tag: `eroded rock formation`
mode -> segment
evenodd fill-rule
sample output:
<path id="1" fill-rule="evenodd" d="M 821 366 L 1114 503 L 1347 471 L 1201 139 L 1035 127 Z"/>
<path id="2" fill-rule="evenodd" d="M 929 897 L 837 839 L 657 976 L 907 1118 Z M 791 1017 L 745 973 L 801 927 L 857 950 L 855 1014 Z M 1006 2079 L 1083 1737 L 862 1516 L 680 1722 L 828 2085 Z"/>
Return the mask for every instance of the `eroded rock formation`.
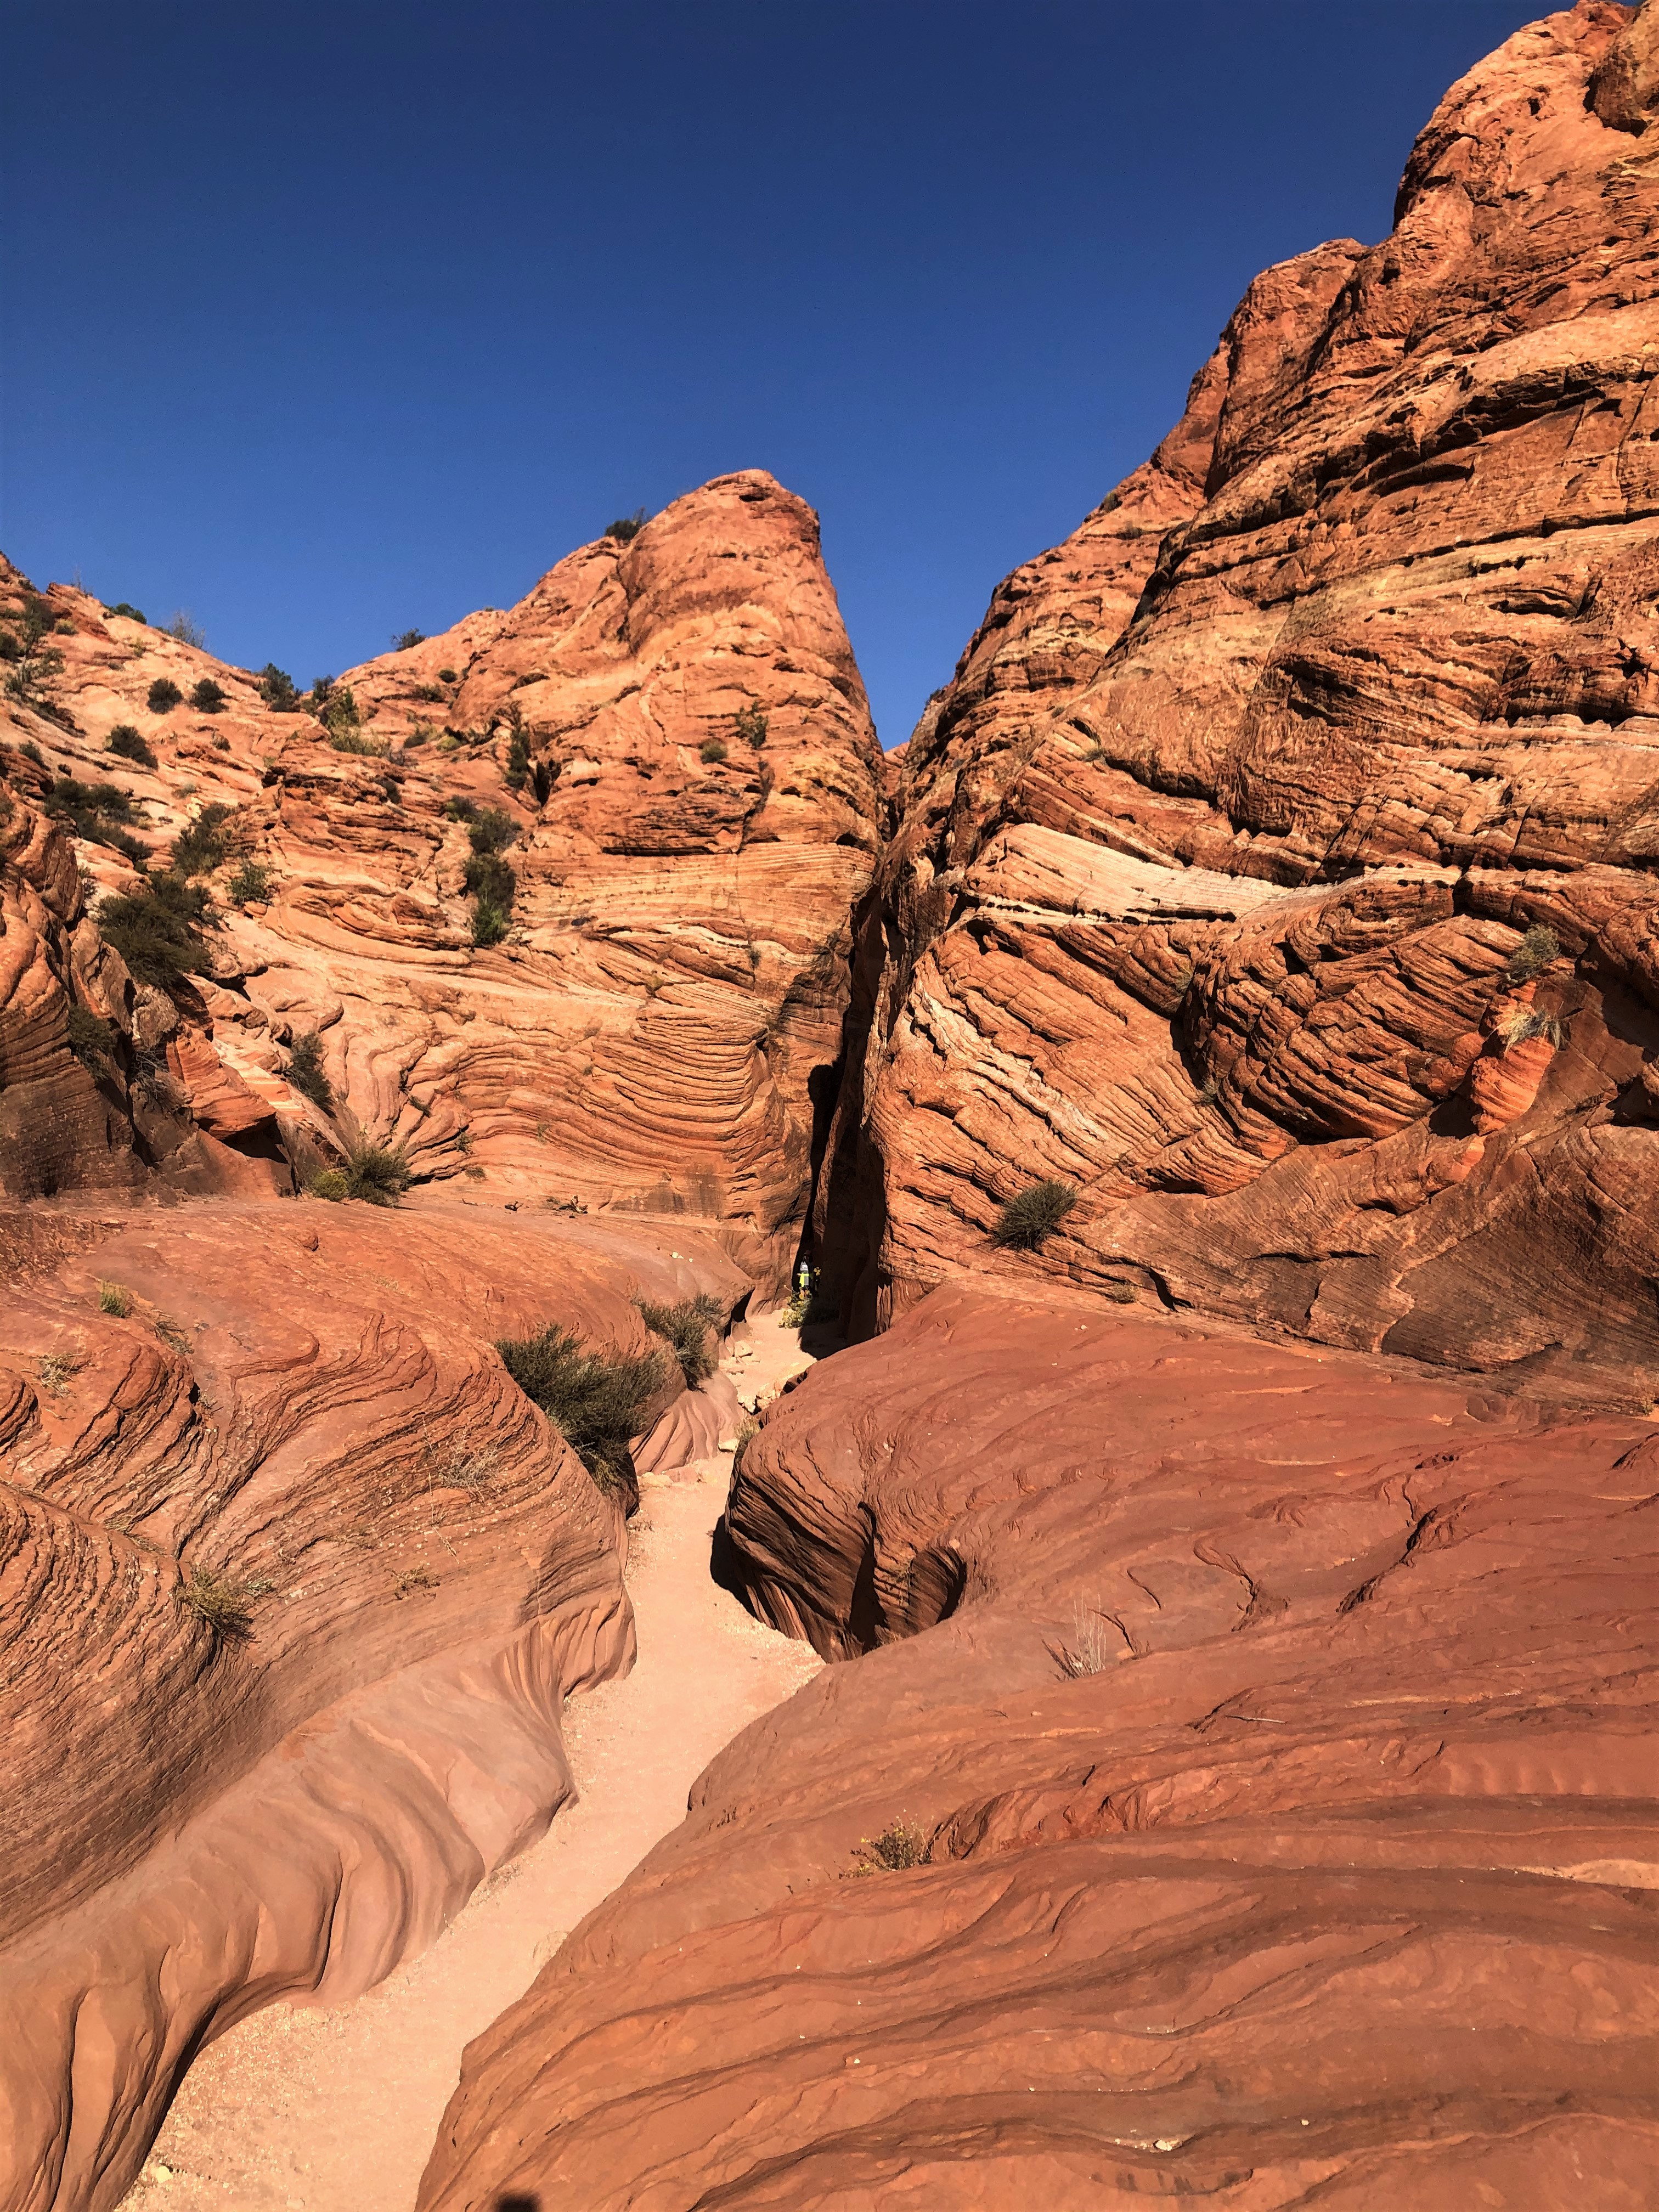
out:
<path id="1" fill-rule="evenodd" d="M 732 1570 L 758 1610 L 854 1667 L 835 1667 L 736 1741 L 699 1784 L 690 1814 L 469 2053 L 422 2190 L 422 2212 L 480 2212 L 515 2197 L 604 2212 L 627 2205 L 1029 2205 L 1407 2208 L 1506 2202 L 1534 2212 L 1644 2204 L 1655 2163 L 1651 1608 L 1659 1435 L 1650 1420 L 1569 1414 L 1384 1359 L 1259 1342 L 1169 1318 L 1106 1312 L 1084 1292 L 1022 1299 L 964 1285 L 939 1291 L 885 1335 L 821 1367 L 778 1407 L 745 1452 L 728 1508 Z"/>
<path id="2" fill-rule="evenodd" d="M 814 1127 L 827 1120 L 845 999 L 850 913 L 871 878 L 882 809 L 879 755 L 807 506 L 758 471 L 721 479 L 666 508 L 629 540 L 605 538 L 561 562 L 515 609 L 472 615 L 451 632 L 349 672 L 308 710 L 190 644 L 58 586 L 39 601 L 53 623 L 40 647 L 63 665 L 37 672 L 12 705 L 10 775 L 41 807 L 82 808 L 77 855 L 100 893 L 132 888 L 120 834 L 165 857 L 177 836 L 204 821 L 221 849 L 195 879 L 213 895 L 203 969 L 173 988 L 183 1025 L 166 1059 L 198 1124 L 235 1146 L 261 1114 L 302 1171 L 328 1156 L 341 1131 L 400 1148 L 422 1192 L 465 1176 L 499 1200 L 551 1198 L 588 1208 L 693 1213 L 727 1224 L 732 1247 L 759 1279 L 781 1281 L 794 1255 L 811 1188 Z M 287 1079 L 293 1042 L 314 1031 L 337 1110 L 325 1115 Z M 101 818 L 84 796 L 101 782 L 131 804 Z M 30 592 L 8 570 L 8 607 L 19 619 Z M 477 853 L 479 817 L 489 817 L 499 852 Z"/>
<path id="3" fill-rule="evenodd" d="M 864 926 L 858 1057 L 838 1111 L 836 1172 L 819 1202 L 822 1249 L 849 1316 L 867 1329 L 961 1268 L 1042 1272 L 1314 1338 L 1639 1399 L 1656 1388 L 1659 990 L 1659 190 L 1640 104 L 1651 95 L 1652 15 L 1589 1 L 1521 32 L 1449 91 L 1410 155 L 1392 236 L 1375 248 L 1339 240 L 1267 271 L 1251 286 L 1166 443 L 1060 547 L 1013 574 L 905 752 L 898 831 Z M 997 1261 L 985 1241 L 1000 1202 L 1042 1177 L 1074 1184 L 1081 1199 L 1040 1257 Z"/>
<path id="4" fill-rule="evenodd" d="M 16 2212 L 118 2203 L 185 2069 L 204 2041 L 278 1996 L 349 1996 L 430 1941 L 489 1870 L 536 1838 L 570 1790 L 558 1719 L 564 1695 L 628 1662 L 633 1628 L 621 1577 L 620 1516 L 489 1346 L 554 1325 L 625 1356 L 648 1345 L 635 1301 L 706 1294 L 726 1310 L 750 1287 L 706 1233 L 447 1209 L 220 1203 L 136 1213 L 30 1210 L 0 1219 L 10 1288 L 0 1308 L 0 1612 L 8 1625 L 3 1672 L 5 1888 L 0 1936 L 0 2201 Z M 687 1403 L 672 1362 L 651 1412 Z"/>

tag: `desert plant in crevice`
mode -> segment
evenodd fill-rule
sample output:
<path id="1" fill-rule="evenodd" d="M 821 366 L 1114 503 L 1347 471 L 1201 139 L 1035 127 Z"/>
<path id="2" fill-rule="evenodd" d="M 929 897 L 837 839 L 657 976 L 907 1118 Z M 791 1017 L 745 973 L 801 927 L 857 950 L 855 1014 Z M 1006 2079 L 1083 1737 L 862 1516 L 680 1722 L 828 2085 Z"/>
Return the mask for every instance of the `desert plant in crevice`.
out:
<path id="1" fill-rule="evenodd" d="M 1055 1179 L 1048 1179 L 1026 1188 L 1002 1204 L 988 1239 L 996 1247 L 1038 1250 L 1077 1203 L 1079 1194 L 1074 1185 Z"/>
<path id="2" fill-rule="evenodd" d="M 235 841 L 234 806 L 214 801 L 202 807 L 198 815 L 173 839 L 171 854 L 173 872 L 185 880 L 210 874 L 227 859 Z"/>
<path id="3" fill-rule="evenodd" d="M 322 1043 L 315 1030 L 294 1036 L 286 1075 L 292 1086 L 325 1113 L 331 1113 L 335 1105 L 334 1094 L 324 1065 Z"/>
<path id="4" fill-rule="evenodd" d="M 507 935 L 517 887 L 516 872 L 501 855 L 517 836 L 517 825 L 503 810 L 490 808 L 474 812 L 467 826 L 471 854 L 465 868 L 465 888 L 474 902 L 471 926 L 472 942 L 478 947 L 500 943 Z"/>
<path id="5" fill-rule="evenodd" d="M 629 1444 L 641 1427 L 644 1411 L 671 1373 L 665 1352 L 654 1349 L 645 1355 L 613 1357 L 584 1347 L 573 1333 L 552 1326 L 532 1338 L 498 1340 L 495 1347 L 513 1379 L 571 1445 L 603 1495 L 631 1503 L 638 1492 Z"/>
<path id="6" fill-rule="evenodd" d="M 666 1341 L 679 1364 L 688 1388 L 696 1388 L 715 1372 L 719 1359 L 709 1346 L 709 1335 L 725 1316 L 718 1301 L 705 1292 L 671 1305 L 639 1299 L 635 1304 L 648 1331 Z"/>
<path id="7" fill-rule="evenodd" d="M 106 750 L 118 757 L 153 770 L 158 764 L 157 757 L 135 725 L 118 723 L 111 727 L 106 741 Z"/>
<path id="8" fill-rule="evenodd" d="M 1506 966 L 1506 979 L 1512 985 L 1536 979 L 1561 956 L 1561 945 L 1556 933 L 1547 925 L 1535 924 L 1528 927 Z"/>

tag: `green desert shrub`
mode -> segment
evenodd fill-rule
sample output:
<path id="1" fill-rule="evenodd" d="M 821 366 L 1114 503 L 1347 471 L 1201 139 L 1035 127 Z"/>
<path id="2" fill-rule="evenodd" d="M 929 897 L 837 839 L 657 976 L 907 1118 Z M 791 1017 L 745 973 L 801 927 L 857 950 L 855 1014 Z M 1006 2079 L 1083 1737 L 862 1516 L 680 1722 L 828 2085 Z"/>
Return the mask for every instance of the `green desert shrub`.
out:
<path id="1" fill-rule="evenodd" d="M 112 1281 L 100 1279 L 97 1284 L 99 1309 L 101 1313 L 115 1317 L 126 1317 L 131 1314 L 132 1303 L 131 1293 L 125 1286 Z"/>
<path id="2" fill-rule="evenodd" d="M 348 1197 L 379 1206 L 395 1206 L 412 1180 L 411 1170 L 403 1150 L 365 1140 L 352 1147 L 347 1155 L 344 1168 Z"/>
<path id="3" fill-rule="evenodd" d="M 228 895 L 232 902 L 240 908 L 264 901 L 268 896 L 273 878 L 273 872 L 268 865 L 244 858 L 230 878 L 228 887 Z"/>
<path id="4" fill-rule="evenodd" d="M 635 1303 L 647 1329 L 671 1346 L 689 1388 L 696 1388 L 714 1373 L 718 1362 L 709 1343 L 710 1333 L 724 1317 L 719 1302 L 706 1293 L 673 1304 L 660 1304 L 641 1299 Z"/>
<path id="5" fill-rule="evenodd" d="M 540 1407 L 581 1460 L 600 1492 L 609 1497 L 631 1498 L 637 1486 L 629 1444 L 641 1425 L 644 1410 L 667 1378 L 666 1354 L 657 1350 L 637 1357 L 611 1358 L 584 1348 L 574 1334 L 552 1326 L 533 1338 L 498 1340 L 496 1349 L 518 1386 Z"/>
<path id="6" fill-rule="evenodd" d="M 892 1820 L 877 1837 L 862 1838 L 848 1872 L 853 1877 L 868 1876 L 880 1872 L 906 1870 L 926 1863 L 929 1850 L 928 1839 L 921 1828 L 902 1817 Z"/>
<path id="7" fill-rule="evenodd" d="M 273 711 L 285 712 L 296 711 L 299 702 L 299 695 L 292 677 L 272 662 L 268 662 L 260 672 L 258 688 L 262 701 Z"/>
<path id="8" fill-rule="evenodd" d="M 756 702 L 749 702 L 734 717 L 733 732 L 737 739 L 757 749 L 763 749 L 768 742 L 769 719 Z"/>
<path id="9" fill-rule="evenodd" d="M 227 702 L 227 694 L 211 678 L 202 678 L 193 687 L 190 694 L 190 704 L 194 710 L 209 714 L 221 713 Z"/>
<path id="10" fill-rule="evenodd" d="M 157 757 L 136 726 L 118 722 L 110 730 L 106 740 L 106 749 L 116 756 L 152 769 L 158 766 Z"/>
<path id="11" fill-rule="evenodd" d="M 531 742 L 528 729 L 520 724 L 513 727 L 509 737 L 507 763 L 505 779 L 508 787 L 515 791 L 522 789 L 528 780 L 531 766 Z"/>
<path id="12" fill-rule="evenodd" d="M 638 535 L 644 526 L 647 520 L 646 511 L 641 507 L 629 515 L 615 519 L 608 525 L 605 534 L 606 538 L 619 543 L 629 543 Z"/>
<path id="13" fill-rule="evenodd" d="M 1077 1188 L 1062 1181 L 1048 1179 L 1026 1188 L 1001 1206 L 989 1239 L 995 1246 L 1037 1250 L 1078 1201 Z"/>
<path id="14" fill-rule="evenodd" d="M 700 747 L 700 757 L 706 764 L 716 764 L 726 762 L 728 757 L 728 750 L 723 740 L 717 737 L 712 736 L 704 739 Z"/>
<path id="15" fill-rule="evenodd" d="M 414 698 L 424 703 L 442 703 L 446 696 L 444 685 L 434 683 L 418 685 L 414 688 L 413 694 Z"/>
<path id="16" fill-rule="evenodd" d="M 472 848 L 465 870 L 465 886 L 475 902 L 472 920 L 472 942 L 484 947 L 501 942 L 507 935 L 516 891 L 516 874 L 501 854 L 517 834 L 517 825 L 501 809 L 473 810 L 469 823 L 469 842 Z"/>
<path id="17" fill-rule="evenodd" d="M 206 892 L 175 874 L 167 872 L 148 878 L 131 893 L 110 895 L 100 902 L 95 921 L 104 940 L 118 951 L 136 980 L 171 991 L 189 975 L 205 972 L 210 964 L 208 948 L 199 931 L 207 908 Z"/>
<path id="18" fill-rule="evenodd" d="M 293 1086 L 325 1112 L 331 1112 L 335 1103 L 331 1087 L 325 1070 L 322 1043 L 315 1030 L 298 1034 L 293 1040 L 287 1074 Z"/>
<path id="19" fill-rule="evenodd" d="M 312 1196 L 331 1202 L 344 1202 L 349 1195 L 347 1176 L 341 1170 L 325 1169 L 313 1172 L 307 1181 L 307 1188 Z"/>
<path id="20" fill-rule="evenodd" d="M 441 669 L 438 672 L 439 679 L 441 684 L 452 685 L 459 681 L 459 672 L 452 667 Z"/>
<path id="21" fill-rule="evenodd" d="M 70 775 L 55 778 L 46 794 L 46 807 L 56 819 L 67 820 L 77 837 L 118 851 L 141 872 L 149 867 L 149 849 L 125 826 L 137 819 L 132 794 L 109 782 L 88 785 Z"/>
<path id="22" fill-rule="evenodd" d="M 211 873 L 225 860 L 232 847 L 234 808 L 215 801 L 203 807 L 201 813 L 174 838 L 172 848 L 172 866 L 175 873 L 186 879 Z"/>
<path id="23" fill-rule="evenodd" d="M 410 650 L 427 641 L 426 634 L 416 629 L 410 629 L 392 635 L 391 641 L 392 649 L 397 653 Z"/>
<path id="24" fill-rule="evenodd" d="M 105 611 L 109 617 L 127 618 L 143 624 L 147 621 L 142 611 L 127 602 L 122 601 L 106 606 Z"/>
<path id="25" fill-rule="evenodd" d="M 1534 924 L 1528 929 L 1507 965 L 1508 980 L 1516 985 L 1534 979 L 1560 957 L 1561 945 L 1556 933 L 1547 925 Z"/>
<path id="26" fill-rule="evenodd" d="M 89 1008 L 79 1004 L 71 1004 L 67 1010 L 68 1042 L 72 1054 L 84 1064 L 107 1063 L 114 1054 L 118 1033 L 113 1024 L 94 1014 Z"/>
<path id="27" fill-rule="evenodd" d="M 378 758 L 386 757 L 390 749 L 388 740 L 369 736 L 353 726 L 330 726 L 329 741 L 333 749 L 339 752 Z"/>
<path id="28" fill-rule="evenodd" d="M 159 715 L 166 715 L 182 703 L 184 695 L 179 686 L 171 678 L 161 677 L 150 683 L 147 696 L 148 711 Z"/>

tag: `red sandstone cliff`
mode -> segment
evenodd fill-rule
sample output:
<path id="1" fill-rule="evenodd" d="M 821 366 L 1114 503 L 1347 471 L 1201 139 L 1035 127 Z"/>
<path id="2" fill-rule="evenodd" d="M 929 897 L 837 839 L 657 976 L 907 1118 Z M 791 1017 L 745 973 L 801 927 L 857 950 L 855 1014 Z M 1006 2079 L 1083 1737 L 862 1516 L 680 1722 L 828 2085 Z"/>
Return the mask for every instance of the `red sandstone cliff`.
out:
<path id="1" fill-rule="evenodd" d="M 1392 237 L 1373 249 L 1337 241 L 1266 272 L 1249 290 L 1165 445 L 1062 546 L 1013 574 L 906 751 L 898 830 L 866 921 L 856 1014 L 868 1037 L 843 1093 L 818 1225 L 828 1268 L 850 1315 L 867 1328 L 961 1268 L 1034 1271 L 1345 1345 L 1653 1395 L 1659 1238 L 1647 1197 L 1659 1175 L 1659 896 L 1654 891 L 1659 719 L 1659 325 L 1654 159 L 1631 103 L 1652 93 L 1650 17 L 1588 0 L 1519 33 L 1449 93 L 1410 155 Z M 1074 1184 L 1081 1200 L 1040 1256 L 998 1261 L 986 1243 L 999 1203 L 1041 1177 Z"/>
<path id="2" fill-rule="evenodd" d="M 70 782 L 112 785 L 130 805 L 126 831 L 157 857 L 207 809 L 228 809 L 222 856 L 198 878 L 213 899 L 204 971 L 183 981 L 171 1073 L 201 1126 L 248 1150 L 246 1126 L 263 1120 L 269 1152 L 313 1167 L 344 1134 L 400 1147 L 422 1193 L 462 1177 L 495 1200 L 552 1198 L 598 1209 L 692 1213 L 726 1224 L 732 1249 L 759 1279 L 781 1280 L 805 1218 L 818 1091 L 839 1054 L 851 910 L 869 881 L 882 815 L 879 763 L 862 689 L 805 504 L 758 471 L 722 478 L 665 508 L 628 543 L 605 538 L 560 562 L 514 610 L 476 614 L 442 636 L 347 672 L 327 702 L 328 719 L 272 708 L 251 675 L 58 586 L 41 602 L 58 625 L 43 642 L 64 664 L 10 708 L 9 775 L 44 808 Z M 496 942 L 477 943 L 471 810 L 506 817 L 513 884 Z M 111 1179 L 70 1133 L 50 1164 L 0 1123 L 0 1179 L 21 1194 Z M 316 1031 L 338 1111 L 323 1116 L 286 1079 L 293 1040 Z M 132 888 L 107 821 L 75 844 L 98 892 Z M 156 765 L 110 753 L 111 730 L 132 729 Z M 270 879 L 239 906 L 228 890 L 245 861 Z M 56 1079 L 82 1091 L 59 1031 Z M 185 694 L 181 705 L 150 710 L 158 678 Z M 210 712 L 191 704 L 204 679 L 224 696 Z M 10 611 L 29 595 L 8 570 Z"/>

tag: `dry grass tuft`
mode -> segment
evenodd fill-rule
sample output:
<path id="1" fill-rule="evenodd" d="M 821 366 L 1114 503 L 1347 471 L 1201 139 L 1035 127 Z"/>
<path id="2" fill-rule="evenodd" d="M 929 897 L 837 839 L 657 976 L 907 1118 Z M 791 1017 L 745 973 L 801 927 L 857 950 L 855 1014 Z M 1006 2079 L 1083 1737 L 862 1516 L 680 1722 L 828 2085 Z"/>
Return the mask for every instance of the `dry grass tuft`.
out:
<path id="1" fill-rule="evenodd" d="M 400 1601 L 417 1592 L 429 1593 L 440 1588 L 439 1579 L 425 1565 L 416 1565 L 402 1571 L 393 1589 L 394 1599 Z"/>
<path id="2" fill-rule="evenodd" d="M 995 1246 L 1037 1250 L 1078 1202 L 1079 1194 L 1075 1185 L 1049 1178 L 1027 1188 L 1003 1203 L 988 1240 Z"/>
<path id="3" fill-rule="evenodd" d="M 125 1286 L 112 1282 L 100 1280 L 97 1286 L 99 1308 L 102 1313 L 118 1317 L 126 1317 L 131 1314 L 132 1304 L 131 1295 Z"/>
<path id="4" fill-rule="evenodd" d="M 60 1396 L 73 1376 L 79 1371 L 82 1363 L 79 1358 L 69 1354 L 46 1354 L 40 1357 L 37 1364 L 37 1377 L 42 1388 L 53 1396 Z"/>
<path id="5" fill-rule="evenodd" d="M 1117 1663 L 1121 1644 L 1097 1609 L 1087 1607 L 1080 1599 L 1074 1603 L 1073 1634 L 1070 1639 L 1050 1648 L 1061 1675 L 1069 1678 L 1079 1678 L 1101 1673 Z"/>
<path id="6" fill-rule="evenodd" d="M 252 1622 L 249 1607 L 252 1597 L 257 1594 L 253 1586 L 204 1566 L 192 1566 L 177 1596 L 180 1606 L 208 1627 L 217 1641 L 247 1641 L 252 1635 Z"/>

